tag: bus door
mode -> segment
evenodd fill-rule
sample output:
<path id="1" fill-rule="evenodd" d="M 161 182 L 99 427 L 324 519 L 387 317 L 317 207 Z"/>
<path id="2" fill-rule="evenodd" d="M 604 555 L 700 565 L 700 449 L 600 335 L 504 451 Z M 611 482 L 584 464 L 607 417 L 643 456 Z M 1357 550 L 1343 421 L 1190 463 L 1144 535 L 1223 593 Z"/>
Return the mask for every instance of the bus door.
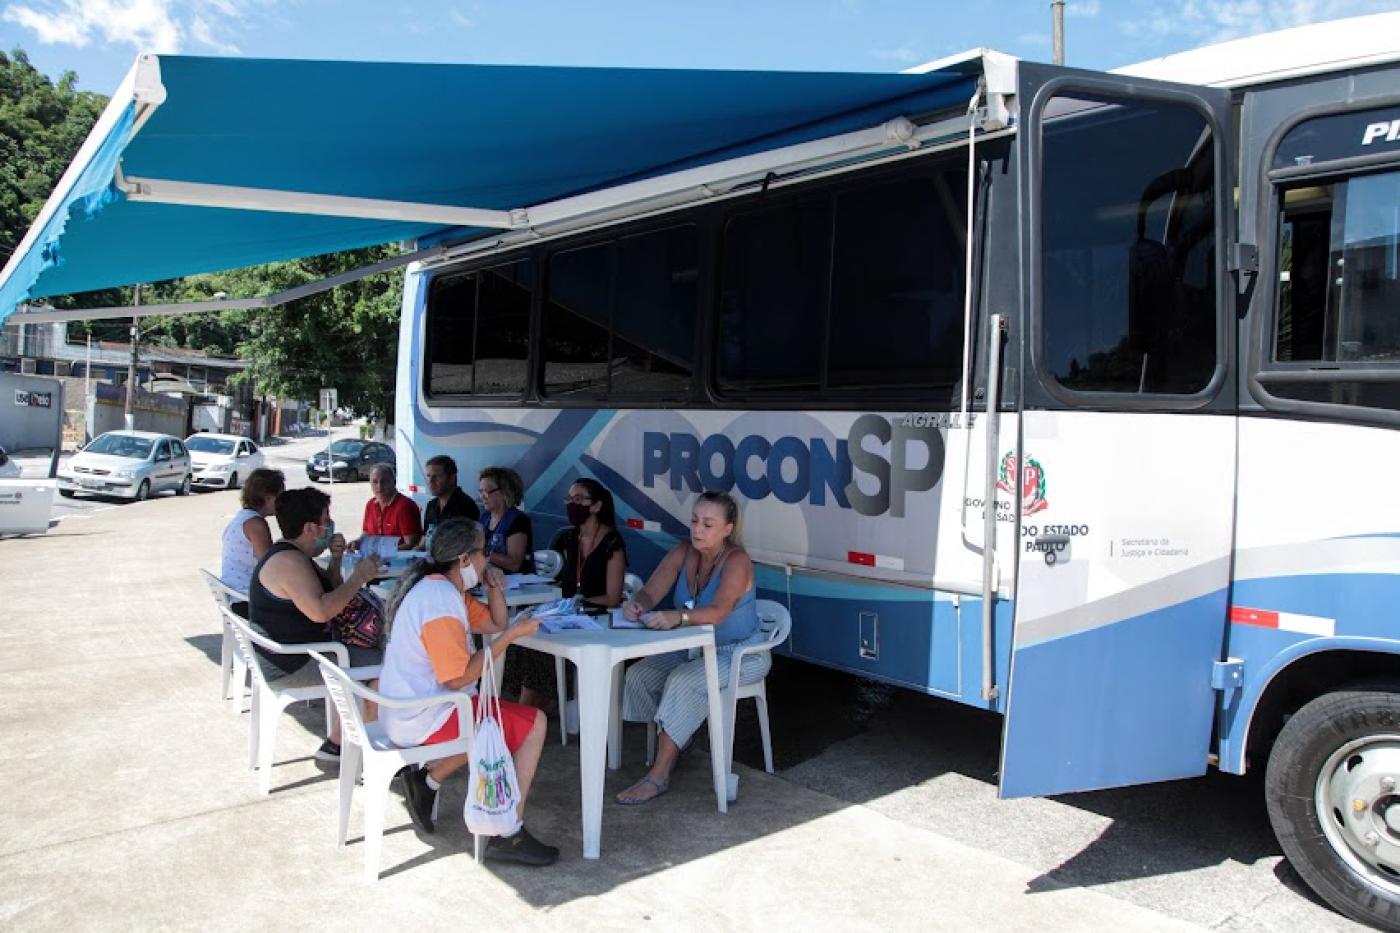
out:
<path id="1" fill-rule="evenodd" d="M 1018 498 L 1017 594 L 1000 779 L 1001 796 L 1043 795 L 1195 776 L 1206 770 L 1216 703 L 1211 681 L 1226 627 L 1235 471 L 1234 391 L 1229 377 L 1235 290 L 1226 263 L 1233 232 L 1231 124 L 1227 92 L 1025 65 L 1020 98 L 1027 115 L 1019 150 L 1028 172 L 1021 203 L 1026 245 L 1027 368 L 1019 442 L 1005 444 L 999 470 L 1004 488 Z"/>

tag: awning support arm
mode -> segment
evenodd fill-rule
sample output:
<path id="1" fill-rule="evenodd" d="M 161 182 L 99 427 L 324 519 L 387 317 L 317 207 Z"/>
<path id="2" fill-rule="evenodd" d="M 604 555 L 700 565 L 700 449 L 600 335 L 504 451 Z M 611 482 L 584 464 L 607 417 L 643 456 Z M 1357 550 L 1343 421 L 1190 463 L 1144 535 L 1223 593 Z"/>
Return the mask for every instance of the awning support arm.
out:
<path id="1" fill-rule="evenodd" d="M 509 230 L 525 225 L 525 217 L 517 212 L 391 200 L 374 199 L 139 177 L 124 175 L 119 166 L 114 183 L 133 201 L 215 208 L 329 216 L 451 226 L 478 227 Z"/>
<path id="2" fill-rule="evenodd" d="M 57 309 L 23 305 L 5 321 L 13 324 L 106 319 L 238 310 L 254 310 L 275 307 L 371 276 L 442 255 L 445 247 L 434 246 L 384 260 L 268 295 L 249 298 L 212 300 L 178 303 L 79 309 Z"/>

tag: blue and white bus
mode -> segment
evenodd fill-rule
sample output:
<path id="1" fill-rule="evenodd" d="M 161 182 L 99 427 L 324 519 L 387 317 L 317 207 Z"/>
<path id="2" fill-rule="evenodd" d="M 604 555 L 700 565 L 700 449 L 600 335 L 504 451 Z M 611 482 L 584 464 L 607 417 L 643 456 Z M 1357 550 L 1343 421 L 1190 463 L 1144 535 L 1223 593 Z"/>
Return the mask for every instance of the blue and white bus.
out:
<path id="1" fill-rule="evenodd" d="M 1385 480 L 1400 437 L 1400 48 L 1365 62 L 1281 65 L 1268 37 L 1141 67 L 1188 83 L 1048 67 L 977 53 L 983 84 L 971 139 L 961 110 L 923 114 L 886 131 L 906 144 L 871 157 L 774 155 L 763 172 L 690 198 L 623 198 L 561 232 L 508 234 L 409 268 L 403 307 L 396 412 L 401 474 L 423 489 L 422 462 L 446 452 L 470 475 L 492 464 L 517 469 L 539 540 L 563 522 L 562 499 L 576 477 L 594 477 L 615 494 L 632 570 L 645 575 L 681 536 L 696 493 L 719 488 L 739 496 L 762 596 L 791 607 L 790 657 L 1003 713 L 1002 795 L 1050 794 L 1266 767 L 1270 814 L 1289 859 L 1324 898 L 1352 916 L 1393 927 L 1400 919 L 1400 504 Z"/>
<path id="2" fill-rule="evenodd" d="M 386 268 L 406 266 L 394 430 L 402 482 L 423 489 L 426 459 L 448 452 L 469 475 L 491 464 L 517 469 L 540 541 L 562 521 L 562 495 L 575 477 L 592 476 L 615 493 L 633 572 L 645 574 L 681 535 L 696 493 L 713 487 L 740 497 L 762 595 L 791 607 L 790 657 L 1002 714 L 1001 794 L 1011 798 L 1262 769 L 1272 822 L 1287 857 L 1322 898 L 1354 918 L 1400 930 L 1400 504 L 1387 479 L 1400 437 L 1400 12 L 1258 36 L 1110 73 L 1043 66 L 982 49 L 900 75 L 419 65 L 141 56 L 0 276 L 0 317 L 16 322 L 271 306 Z M 36 299 L 395 241 L 414 244 L 405 255 L 279 293 L 158 308 L 54 309 Z"/>

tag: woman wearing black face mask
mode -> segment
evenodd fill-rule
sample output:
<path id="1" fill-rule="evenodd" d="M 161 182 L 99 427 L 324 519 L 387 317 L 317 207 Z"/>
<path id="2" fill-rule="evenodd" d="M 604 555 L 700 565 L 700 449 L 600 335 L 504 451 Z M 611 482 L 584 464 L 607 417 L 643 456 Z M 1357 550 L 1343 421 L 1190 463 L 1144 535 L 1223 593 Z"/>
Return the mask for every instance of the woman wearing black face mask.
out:
<path id="1" fill-rule="evenodd" d="M 613 609 L 621 605 L 626 556 L 623 540 L 614 527 L 615 515 L 612 496 L 603 485 L 590 478 L 582 478 L 570 487 L 565 503 L 569 526 L 558 532 L 550 546 L 564 557 L 558 583 L 565 597 L 580 596 L 584 605 Z M 513 657 L 507 665 L 519 664 L 522 680 L 520 703 L 550 709 L 556 688 L 554 663 L 552 657 L 522 648 L 511 648 L 520 657 Z"/>

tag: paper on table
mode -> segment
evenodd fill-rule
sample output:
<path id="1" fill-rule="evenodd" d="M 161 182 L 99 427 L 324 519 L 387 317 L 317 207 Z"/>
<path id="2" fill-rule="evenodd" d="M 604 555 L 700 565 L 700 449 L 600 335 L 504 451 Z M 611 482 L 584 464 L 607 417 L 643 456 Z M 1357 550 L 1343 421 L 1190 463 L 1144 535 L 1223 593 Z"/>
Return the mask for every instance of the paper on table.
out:
<path id="1" fill-rule="evenodd" d="M 544 583 L 553 583 L 552 578 L 536 574 L 519 573 L 506 575 L 508 589 L 517 589 L 523 586 Z"/>
<path id="2" fill-rule="evenodd" d="M 640 629 L 645 627 L 641 621 L 634 621 L 626 619 L 623 611 L 620 607 L 610 610 L 610 627 L 616 629 Z"/>
<path id="3" fill-rule="evenodd" d="M 548 634 L 552 634 L 564 631 L 595 631 L 602 628 L 593 617 L 581 614 L 554 614 L 540 618 L 540 630 Z"/>
<path id="4" fill-rule="evenodd" d="M 388 562 L 398 556 L 399 537 L 395 536 L 379 536 L 367 535 L 360 539 L 358 551 L 363 556 L 376 556 L 382 561 Z"/>

